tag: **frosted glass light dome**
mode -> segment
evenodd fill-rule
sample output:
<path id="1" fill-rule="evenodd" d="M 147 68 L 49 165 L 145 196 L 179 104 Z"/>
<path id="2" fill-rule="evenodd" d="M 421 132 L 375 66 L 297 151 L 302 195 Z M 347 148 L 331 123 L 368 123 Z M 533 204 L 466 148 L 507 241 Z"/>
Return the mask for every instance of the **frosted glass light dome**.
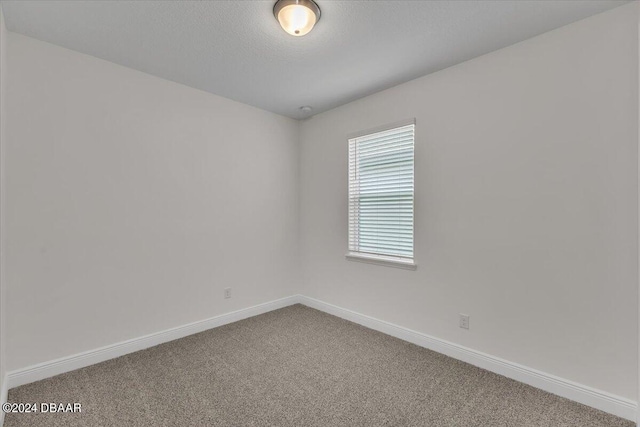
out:
<path id="1" fill-rule="evenodd" d="M 314 1 L 310 0 L 278 0 L 275 4 L 273 9 L 274 15 L 284 30 L 288 33 L 294 36 L 304 36 L 310 32 L 320 18 L 320 9 Z"/>

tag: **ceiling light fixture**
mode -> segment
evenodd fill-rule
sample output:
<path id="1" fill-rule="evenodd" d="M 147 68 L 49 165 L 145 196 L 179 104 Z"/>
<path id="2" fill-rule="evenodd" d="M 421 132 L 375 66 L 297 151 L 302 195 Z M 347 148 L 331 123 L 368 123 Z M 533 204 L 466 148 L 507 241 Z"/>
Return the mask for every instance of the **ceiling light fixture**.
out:
<path id="1" fill-rule="evenodd" d="M 274 15 L 284 30 L 288 33 L 294 36 L 303 36 L 310 32 L 319 19 L 321 14 L 319 6 L 312 0 L 278 0 L 275 4 L 273 10 Z"/>

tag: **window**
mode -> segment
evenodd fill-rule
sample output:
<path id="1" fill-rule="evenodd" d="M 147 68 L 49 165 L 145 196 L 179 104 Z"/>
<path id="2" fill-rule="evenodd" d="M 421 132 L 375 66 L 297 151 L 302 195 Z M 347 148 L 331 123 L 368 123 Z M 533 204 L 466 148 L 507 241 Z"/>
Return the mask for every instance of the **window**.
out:
<path id="1" fill-rule="evenodd" d="M 349 248 L 348 259 L 414 269 L 414 135 L 415 125 L 413 121 L 349 139 Z"/>

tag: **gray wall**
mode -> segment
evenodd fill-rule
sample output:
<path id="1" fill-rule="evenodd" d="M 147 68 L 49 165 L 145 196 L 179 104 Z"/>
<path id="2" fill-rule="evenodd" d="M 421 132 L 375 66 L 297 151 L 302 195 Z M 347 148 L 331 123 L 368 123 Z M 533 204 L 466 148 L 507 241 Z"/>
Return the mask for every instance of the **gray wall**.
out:
<path id="1" fill-rule="evenodd" d="M 6 302 L 5 291 L 6 287 L 5 266 L 6 249 L 4 235 L 6 230 L 4 221 L 5 213 L 5 197 L 6 191 L 5 168 L 6 122 L 6 110 L 5 105 L 7 82 L 7 48 L 6 44 L 7 34 L 2 9 L 0 6 L 0 394 L 4 391 L 5 384 L 6 362 Z M 4 416 L 4 412 L 0 414 L 0 426 Z M 0 396 L 0 401 L 6 401 L 6 396 Z"/>
<path id="2" fill-rule="evenodd" d="M 632 3 L 307 119 L 301 127 L 301 239 L 304 285 L 303 294 L 633 400 L 637 394 L 638 334 L 638 151 L 638 4 Z M 347 261 L 347 134 L 412 117 L 416 117 L 416 272 Z M 458 328 L 458 313 L 471 315 L 470 331 Z"/>
<path id="3" fill-rule="evenodd" d="M 298 283 L 296 258 L 298 238 L 297 143 L 298 125 L 296 121 L 10 32 L 7 47 L 13 75 L 8 95 L 10 125 L 6 147 L 6 226 L 8 301 L 8 371 L 171 328 L 293 294 Z M 232 299 L 223 299 L 223 288 L 232 287 Z"/>

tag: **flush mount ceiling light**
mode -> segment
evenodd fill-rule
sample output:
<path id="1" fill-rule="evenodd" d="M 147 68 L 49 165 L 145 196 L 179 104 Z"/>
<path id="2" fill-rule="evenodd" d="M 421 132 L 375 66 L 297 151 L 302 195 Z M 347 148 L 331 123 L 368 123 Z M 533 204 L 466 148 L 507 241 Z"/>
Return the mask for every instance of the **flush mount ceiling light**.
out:
<path id="1" fill-rule="evenodd" d="M 319 19 L 321 14 L 319 6 L 312 0 L 278 0 L 275 4 L 273 10 L 274 15 L 284 30 L 288 33 L 294 36 L 303 36 L 310 32 Z"/>

